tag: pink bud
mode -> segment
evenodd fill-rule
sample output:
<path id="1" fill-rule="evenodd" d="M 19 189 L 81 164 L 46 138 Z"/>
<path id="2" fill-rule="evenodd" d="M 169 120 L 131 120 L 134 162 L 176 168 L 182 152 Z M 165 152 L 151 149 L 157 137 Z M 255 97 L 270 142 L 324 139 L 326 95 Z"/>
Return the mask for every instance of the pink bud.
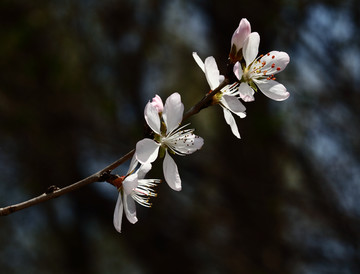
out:
<path id="1" fill-rule="evenodd" d="M 154 95 L 156 96 L 152 99 L 151 105 L 152 105 L 157 109 L 158 113 L 159 113 L 163 112 L 163 108 L 164 108 L 162 100 L 158 95 Z"/>
<path id="2" fill-rule="evenodd" d="M 240 22 L 238 27 L 235 31 L 232 37 L 231 42 L 231 46 L 234 45 L 236 46 L 236 50 L 239 51 L 243 46 L 245 40 L 251 32 L 251 27 L 249 22 L 247 19 L 243 18 Z"/>

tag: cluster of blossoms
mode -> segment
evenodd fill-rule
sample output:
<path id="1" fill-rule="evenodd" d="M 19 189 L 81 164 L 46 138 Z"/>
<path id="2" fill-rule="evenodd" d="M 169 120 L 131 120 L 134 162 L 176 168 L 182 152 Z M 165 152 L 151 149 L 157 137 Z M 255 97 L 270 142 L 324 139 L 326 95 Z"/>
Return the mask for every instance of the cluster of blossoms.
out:
<path id="1" fill-rule="evenodd" d="M 165 105 L 157 94 L 145 107 L 144 114 L 147 125 L 153 131 L 152 138 L 145 138 L 137 143 L 135 153 L 126 175 L 118 178 L 114 184 L 120 190 L 114 214 L 114 225 L 117 231 L 121 231 L 122 216 L 124 211 L 127 218 L 131 223 L 137 222 L 135 202 L 147 207 L 152 206 L 148 199 L 157 195 L 153 189 L 161 181 L 157 179 L 144 179 L 146 174 L 150 171 L 153 162 L 159 157 L 163 158 L 163 171 L 165 180 L 172 190 L 181 191 L 181 181 L 177 166 L 170 154 L 183 156 L 194 153 L 203 146 L 204 140 L 194 134 L 194 129 L 186 129 L 188 125 L 181 125 L 183 118 L 184 108 L 180 94 L 174 93 L 167 98 Z M 240 135 L 233 113 L 241 118 L 246 117 L 245 107 L 241 101 L 246 102 L 254 101 L 254 93 L 259 90 L 265 95 L 273 100 L 280 101 L 287 99 L 289 94 L 284 86 L 276 81 L 274 75 L 285 69 L 290 60 L 287 53 L 278 51 L 272 51 L 264 55 L 257 56 L 261 36 L 256 32 L 251 32 L 250 24 L 247 19 L 242 19 L 231 40 L 231 46 L 228 65 L 231 69 L 231 75 L 221 75 L 215 60 L 212 56 L 206 58 L 204 63 L 195 51 L 193 57 L 198 65 L 204 72 L 211 91 L 219 89 L 212 97 L 211 105 L 219 104 L 223 110 L 225 120 L 234 135 L 240 139 Z M 227 79 L 226 85 L 221 84 Z M 231 84 L 230 79 L 235 79 Z"/>
<path id="2" fill-rule="evenodd" d="M 257 56 L 260 42 L 260 35 L 256 32 L 251 32 L 251 25 L 247 19 L 242 19 L 231 40 L 231 48 L 229 56 L 229 66 L 233 67 L 232 73 L 236 76 L 237 81 L 224 87 L 217 93 L 213 97 L 212 104 L 219 104 L 223 109 L 225 119 L 231 128 L 234 135 L 238 138 L 240 137 L 236 123 L 232 113 L 242 118 L 246 117 L 245 110 L 245 106 L 238 100 L 240 99 L 247 103 L 255 100 L 254 93 L 259 90 L 265 95 L 273 100 L 280 101 L 287 99 L 289 94 L 284 86 L 276 81 L 274 75 L 285 69 L 290 60 L 288 53 L 277 51 L 272 51 L 264 55 Z M 206 78 L 211 90 L 216 89 L 224 81 L 225 77 L 220 74 L 215 60 L 213 56 L 207 57 L 204 63 L 194 51 L 193 56 L 196 62 L 205 74 Z"/>
<path id="3" fill-rule="evenodd" d="M 185 155 L 191 154 L 202 147 L 204 142 L 203 138 L 197 136 L 193 133 L 195 129 L 184 129 L 188 125 L 180 126 L 183 117 L 184 107 L 179 93 L 174 93 L 167 98 L 164 106 L 160 97 L 156 95 L 151 102 L 147 103 L 144 112 L 145 119 L 149 128 L 153 131 L 154 139 L 145 138 L 137 143 L 135 153 L 130 165 L 127 175 L 119 178 L 120 182 L 117 186 L 119 191 L 119 194 L 114 214 L 114 226 L 120 233 L 123 209 L 129 222 L 133 223 L 137 222 L 135 206 L 135 201 L 144 206 L 150 207 L 149 198 L 157 195 L 152 188 L 161 181 L 158 179 L 144 179 L 146 173 L 150 171 L 151 165 L 159 156 L 164 158 L 163 163 L 163 171 L 165 180 L 172 189 L 177 191 L 181 191 L 181 181 L 177 166 L 170 154 Z M 141 166 L 136 170 L 139 164 Z"/>

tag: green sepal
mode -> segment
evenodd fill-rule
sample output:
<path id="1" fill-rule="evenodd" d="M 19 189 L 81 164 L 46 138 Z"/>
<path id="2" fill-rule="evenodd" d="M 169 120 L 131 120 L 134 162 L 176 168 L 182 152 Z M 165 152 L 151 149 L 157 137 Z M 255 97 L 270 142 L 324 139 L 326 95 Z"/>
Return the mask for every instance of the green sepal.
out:
<path id="1" fill-rule="evenodd" d="M 155 133 L 154 140 L 159 143 L 160 143 L 160 135 L 156 134 Z"/>
<path id="2" fill-rule="evenodd" d="M 257 87 L 252 80 L 250 83 L 250 87 L 254 89 L 255 93 L 256 92 L 258 91 Z"/>
<path id="3" fill-rule="evenodd" d="M 163 158 L 165 155 L 165 148 L 162 146 L 160 146 L 159 155 L 160 158 Z"/>
<path id="4" fill-rule="evenodd" d="M 161 131 L 162 134 L 166 134 L 166 131 L 167 129 L 165 124 L 163 120 L 161 123 L 160 133 Z"/>

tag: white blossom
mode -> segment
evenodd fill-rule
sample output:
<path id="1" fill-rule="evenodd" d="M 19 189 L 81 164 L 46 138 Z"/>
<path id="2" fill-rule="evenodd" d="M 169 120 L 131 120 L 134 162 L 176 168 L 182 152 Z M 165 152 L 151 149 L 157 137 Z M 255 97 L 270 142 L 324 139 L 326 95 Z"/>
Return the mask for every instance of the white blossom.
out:
<path id="1" fill-rule="evenodd" d="M 286 52 L 276 51 L 272 51 L 264 55 L 262 55 L 256 58 L 260 41 L 260 37 L 258 33 L 255 32 L 250 34 L 244 43 L 243 50 L 243 56 L 245 60 L 245 64 L 244 68 L 239 61 L 234 66 L 234 74 L 241 82 L 239 88 L 240 97 L 247 102 L 254 101 L 254 94 L 258 87 L 262 93 L 273 100 L 280 101 L 287 99 L 289 97 L 289 93 L 284 86 L 276 81 L 274 75 L 285 69 L 290 60 L 289 56 Z"/>
<path id="2" fill-rule="evenodd" d="M 241 138 L 234 118 L 232 114 L 234 114 L 242 118 L 246 117 L 245 111 L 246 109 L 244 105 L 240 102 L 237 96 L 239 95 L 237 83 L 232 85 L 228 85 L 221 89 L 218 93 L 214 95 L 213 100 L 215 103 L 219 103 L 223 110 L 224 116 L 226 122 L 230 127 L 234 135 L 238 138 Z M 212 56 L 206 58 L 204 63 L 200 58 L 196 52 L 193 52 L 193 56 L 196 62 L 205 74 L 207 80 L 211 90 L 216 89 L 224 80 L 224 76 L 220 74 L 219 70 L 214 57 Z"/>
<path id="3" fill-rule="evenodd" d="M 136 202 L 143 206 L 147 207 L 151 207 L 151 203 L 149 201 L 149 197 L 156 197 L 156 192 L 152 189 L 161 181 L 158 179 L 144 179 L 146 173 L 148 173 L 151 168 L 151 164 L 149 163 L 142 165 L 136 170 L 136 168 L 139 164 L 135 157 L 133 157 L 128 171 L 126 176 L 120 177 L 120 183 L 118 189 L 119 193 L 115 208 L 113 219 L 113 223 L 115 228 L 118 232 L 121 232 L 122 217 L 124 212 L 129 222 L 133 224 L 138 221 L 136 214 L 136 207 L 135 202 Z"/>
<path id="4" fill-rule="evenodd" d="M 151 163 L 157 159 L 159 152 L 164 155 L 163 167 L 164 177 L 169 186 L 176 191 L 181 191 L 181 181 L 177 166 L 175 162 L 170 155 L 171 153 L 183 156 L 189 154 L 191 154 L 202 147 L 204 141 L 201 137 L 194 135 L 194 129 L 184 129 L 187 125 L 179 127 L 183 116 L 184 106 L 181 101 L 181 97 L 178 93 L 174 93 L 167 98 L 162 112 L 159 112 L 152 102 L 148 102 L 145 108 L 144 114 L 147 125 L 151 128 L 155 135 L 154 139 L 145 138 L 137 143 L 135 155 L 137 160 L 142 164 Z"/>

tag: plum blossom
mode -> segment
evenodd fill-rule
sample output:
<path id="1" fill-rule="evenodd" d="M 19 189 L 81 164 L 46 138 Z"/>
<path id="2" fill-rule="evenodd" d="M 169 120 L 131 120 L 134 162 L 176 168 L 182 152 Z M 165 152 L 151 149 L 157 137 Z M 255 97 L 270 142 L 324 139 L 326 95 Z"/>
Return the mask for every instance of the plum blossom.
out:
<path id="1" fill-rule="evenodd" d="M 242 59 L 242 53 L 241 48 L 242 50 L 245 41 L 248 36 L 251 32 L 251 26 L 249 22 L 246 18 L 241 18 L 240 22 L 238 27 L 233 34 L 231 41 L 231 48 L 229 56 L 233 64 L 237 61 Z"/>
<path id="2" fill-rule="evenodd" d="M 245 111 L 246 109 L 244 105 L 238 99 L 237 95 L 239 95 L 238 88 L 237 84 L 233 85 L 227 85 L 216 94 L 214 95 L 213 99 L 213 103 L 218 104 L 222 107 L 225 119 L 227 123 L 230 127 L 234 135 L 238 138 L 240 138 L 239 131 L 232 113 L 242 118 L 246 117 Z M 196 52 L 193 52 L 193 56 L 195 60 L 199 66 L 204 72 L 209 85 L 211 90 L 216 89 L 221 83 L 224 79 L 224 76 L 220 74 L 214 57 L 211 56 L 206 58 L 204 63 L 197 54 Z"/>
<path id="3" fill-rule="evenodd" d="M 263 56 L 263 54 L 256 58 L 260 41 L 260 37 L 258 33 L 255 32 L 250 34 L 244 42 L 243 51 L 245 61 L 245 65 L 243 68 L 240 62 L 235 63 L 233 71 L 235 75 L 241 82 L 239 88 L 240 97 L 247 102 L 254 101 L 254 92 L 259 88 L 262 93 L 273 100 L 280 101 L 287 99 L 289 94 L 284 86 L 276 81 L 274 75 L 285 69 L 290 60 L 289 56 L 286 52 L 278 51 L 272 51 Z"/>
<path id="4" fill-rule="evenodd" d="M 135 155 L 137 160 L 142 164 L 151 163 L 157 159 L 158 155 L 162 156 L 164 155 L 163 167 L 164 177 L 169 186 L 176 191 L 181 191 L 181 181 L 177 166 L 175 162 L 170 155 L 171 153 L 183 156 L 194 152 L 198 150 L 202 147 L 204 140 L 193 133 L 195 129 L 184 129 L 187 125 L 179 127 L 182 120 L 184 110 L 184 106 L 179 93 L 174 93 L 168 97 L 162 112 L 159 112 L 155 105 L 155 103 L 158 98 L 154 98 L 152 102 L 148 102 L 145 108 L 144 115 L 147 123 L 154 133 L 154 139 L 145 138 L 137 143 Z"/>
<path id="5" fill-rule="evenodd" d="M 152 188 L 156 186 L 162 180 L 156 179 L 144 179 L 146 173 L 148 173 L 151 168 L 151 164 L 146 164 L 142 165 L 136 170 L 139 163 L 135 157 L 133 157 L 128 171 L 126 176 L 118 177 L 116 184 L 114 183 L 118 188 L 119 193 L 117 201 L 115 208 L 113 219 L 113 223 L 115 228 L 118 232 L 121 232 L 121 228 L 123 212 L 124 210 L 126 216 L 130 223 L 135 224 L 138 220 L 136 214 L 136 208 L 135 201 L 141 205 L 147 207 L 151 207 L 151 203 L 149 201 L 149 197 L 156 197 L 157 194 L 155 192 Z"/>

